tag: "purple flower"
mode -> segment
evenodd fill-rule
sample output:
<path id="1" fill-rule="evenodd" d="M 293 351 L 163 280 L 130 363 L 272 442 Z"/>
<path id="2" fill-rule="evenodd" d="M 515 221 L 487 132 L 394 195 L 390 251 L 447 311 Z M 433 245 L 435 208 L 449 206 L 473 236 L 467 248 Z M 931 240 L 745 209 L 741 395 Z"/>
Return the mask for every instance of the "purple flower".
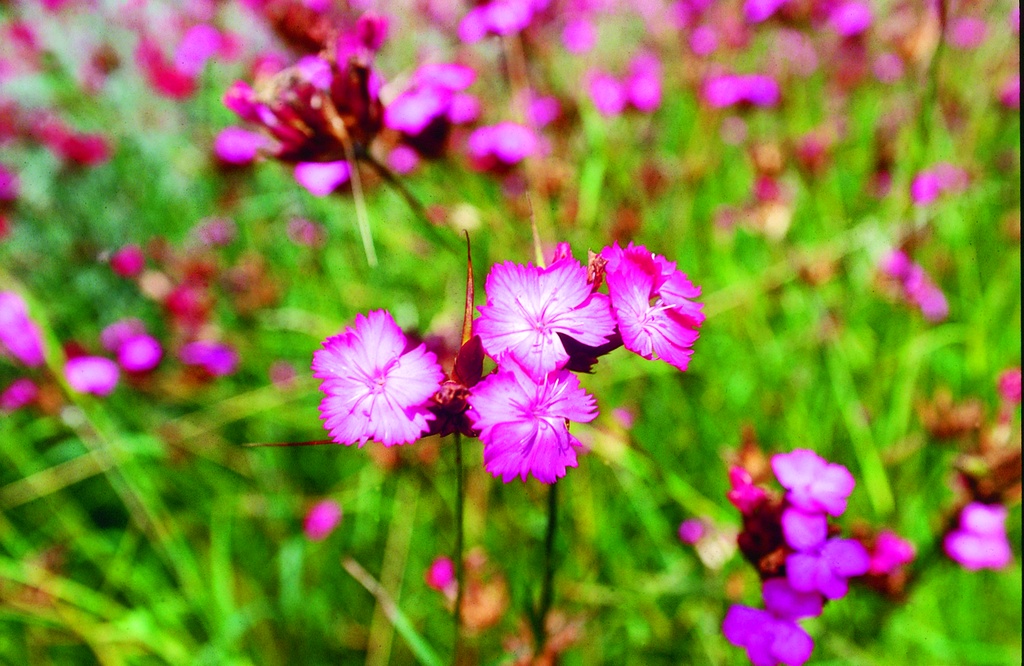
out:
<path id="1" fill-rule="evenodd" d="M 688 545 L 692 545 L 698 542 L 707 532 L 707 527 L 703 521 L 699 519 L 687 519 L 682 522 L 678 529 L 678 536 L 680 541 Z"/>
<path id="2" fill-rule="evenodd" d="M 1005 567 L 1012 561 L 1012 554 L 1006 534 L 1005 522 L 1007 517 L 1007 509 L 1001 505 L 990 505 L 973 502 L 964 507 L 960 515 L 960 523 L 959 528 L 949 533 L 945 538 L 943 545 L 948 556 L 968 570 L 977 570 L 985 568 L 998 569 Z"/>
<path id="3" fill-rule="evenodd" d="M 848 588 L 848 578 L 864 575 L 869 570 L 870 558 L 865 548 L 856 540 L 835 538 L 826 542 L 819 551 L 799 552 L 789 555 L 786 560 L 786 571 L 788 580 L 793 589 L 802 592 L 819 592 L 829 599 L 839 599 L 846 595 Z"/>
<path id="4" fill-rule="evenodd" d="M 689 45 L 691 50 L 695 55 L 702 56 L 707 56 L 713 53 L 718 47 L 719 42 L 716 30 L 712 26 L 703 25 L 694 29 L 689 38 Z"/>
<path id="5" fill-rule="evenodd" d="M 823 606 L 822 596 L 816 592 L 807 592 L 794 589 L 786 578 L 778 577 L 765 580 L 763 584 L 762 593 L 766 608 L 771 613 L 778 618 L 788 620 L 796 620 L 809 617 L 816 617 L 821 614 Z"/>
<path id="6" fill-rule="evenodd" d="M 954 19 L 948 29 L 949 42 L 955 47 L 962 50 L 973 50 L 979 47 L 986 40 L 987 26 L 983 19 L 968 16 Z"/>
<path id="7" fill-rule="evenodd" d="M 121 344 L 117 350 L 118 364 L 128 372 L 146 372 L 155 368 L 161 360 L 163 353 L 160 343 L 154 338 L 146 333 L 130 337 Z"/>
<path id="8" fill-rule="evenodd" d="M 351 172 L 350 166 L 346 160 L 328 162 L 312 162 L 300 163 L 295 166 L 294 174 L 297 182 L 315 196 L 322 197 L 329 195 L 340 186 L 349 180 Z"/>
<path id="9" fill-rule="evenodd" d="M 838 517 L 846 510 L 847 499 L 855 486 L 854 478 L 844 466 L 828 462 L 812 451 L 804 449 L 797 449 L 790 453 L 773 455 L 771 462 L 772 468 L 780 484 L 788 490 L 787 499 L 793 506 L 808 512 L 822 511 Z"/>
<path id="10" fill-rule="evenodd" d="M 785 540 L 788 545 L 798 551 L 813 550 L 822 545 L 827 537 L 828 528 L 826 514 L 819 512 L 807 512 L 794 507 L 789 507 L 783 511 L 781 518 L 781 524 Z"/>
<path id="11" fill-rule="evenodd" d="M 38 389 L 34 383 L 28 378 L 21 378 L 13 382 L 5 389 L 0 394 L 0 411 L 9 413 L 28 405 L 35 400 L 38 395 Z"/>
<path id="12" fill-rule="evenodd" d="M 601 257 L 606 260 L 606 275 L 612 307 L 624 345 L 627 349 L 647 359 L 659 358 L 685 372 L 693 352 L 692 346 L 699 336 L 698 330 L 704 321 L 703 304 L 692 300 L 700 296 L 700 288 L 692 284 L 685 274 L 677 270 L 675 263 L 653 254 L 644 247 L 631 244 L 624 249 L 616 243 L 602 250 Z"/>
<path id="13" fill-rule="evenodd" d="M 933 283 L 921 266 L 915 263 L 903 252 L 899 250 L 894 250 L 881 260 L 880 269 L 889 276 L 899 281 L 906 299 L 917 306 L 928 321 L 940 321 L 946 318 L 949 312 L 948 303 L 940 288 Z"/>
<path id="14" fill-rule="evenodd" d="M 621 114 L 627 103 L 626 91 L 622 84 L 611 75 L 600 71 L 593 71 L 587 77 L 587 84 L 590 97 L 599 113 L 604 116 L 609 117 Z"/>
<path id="15" fill-rule="evenodd" d="M 70 387 L 80 393 L 86 393 L 101 396 L 106 396 L 113 392 L 119 380 L 119 371 L 117 365 L 109 359 L 101 357 L 87 356 L 82 356 L 67 360 L 65 367 L 65 376 Z"/>
<path id="16" fill-rule="evenodd" d="M 102 330 L 100 336 L 100 340 L 103 348 L 112 353 L 116 353 L 117 351 L 126 340 L 138 335 L 145 334 L 146 330 L 143 322 L 136 318 L 126 318 L 117 321 L 109 325 Z"/>
<path id="17" fill-rule="evenodd" d="M 335 500 L 323 500 L 313 505 L 306 514 L 303 525 L 304 531 L 307 538 L 312 541 L 321 541 L 327 538 L 340 523 L 343 515 L 341 506 Z"/>
<path id="18" fill-rule="evenodd" d="M 175 52 L 174 61 L 174 66 L 177 71 L 190 77 L 195 77 L 201 74 L 206 62 L 221 50 L 222 38 L 219 32 L 211 26 L 204 24 L 199 24 L 190 28 L 184 35 Z"/>
<path id="19" fill-rule="evenodd" d="M 385 108 L 384 121 L 385 126 L 414 136 L 423 132 L 433 119 L 439 117 L 447 111 L 451 98 L 450 93 L 437 87 L 427 86 L 410 89 L 402 93 L 397 97 Z"/>
<path id="20" fill-rule="evenodd" d="M 507 483 L 518 476 L 524 482 L 529 474 L 542 483 L 552 483 L 566 474 L 566 468 L 578 465 L 576 449 L 583 446 L 568 430 L 568 421 L 588 422 L 597 417 L 596 401 L 580 385 L 576 375 L 566 370 L 554 370 L 538 380 L 513 360 L 499 364 L 499 370 L 475 386 L 471 392 L 469 417 L 480 433 L 486 470 Z"/>
<path id="21" fill-rule="evenodd" d="M 727 499 L 744 515 L 750 514 L 767 496 L 767 492 L 762 488 L 754 484 L 751 475 L 743 467 L 734 466 L 729 469 L 729 477 L 731 489 L 727 493 Z"/>
<path id="22" fill-rule="evenodd" d="M 868 573 L 875 575 L 887 575 L 901 566 L 912 562 L 915 556 L 915 550 L 913 544 L 891 531 L 886 530 L 879 533 L 875 541 L 874 547 L 871 553 Z"/>
<path id="23" fill-rule="evenodd" d="M 610 311 L 608 297 L 594 292 L 587 280 L 587 269 L 570 256 L 557 261 L 545 269 L 508 262 L 494 265 L 484 284 L 488 302 L 480 307 L 475 330 L 488 354 L 495 358 L 508 354 L 519 362 L 538 381 L 543 380 L 548 373 L 564 366 L 570 358 L 559 335 L 565 335 L 585 345 L 598 346 L 606 342 L 613 333 L 615 324 Z"/>
<path id="24" fill-rule="evenodd" d="M 268 146 L 268 141 L 263 135 L 237 127 L 228 127 L 220 132 L 215 139 L 213 150 L 217 159 L 226 164 L 240 166 L 249 164 L 255 160 L 260 150 Z"/>
<path id="25" fill-rule="evenodd" d="M 16 359 L 27 366 L 33 367 L 42 365 L 44 361 L 41 332 L 36 324 L 30 319 L 25 301 L 16 292 L 0 292 L 0 352 L 5 350 Z"/>
<path id="26" fill-rule="evenodd" d="M 412 348 L 388 311 L 379 310 L 355 317 L 355 326 L 325 340 L 322 349 L 315 351 L 312 366 L 313 376 L 322 380 L 321 389 L 325 395 L 320 404 L 321 416 L 334 442 L 349 445 L 355 443 L 361 446 L 371 439 L 388 446 L 413 442 L 423 434 L 434 417 L 428 408 L 427 401 L 438 389 L 444 376 L 434 353 L 427 351 L 423 344 Z"/>
<path id="27" fill-rule="evenodd" d="M 187 365 L 198 366 L 214 377 L 225 376 L 233 373 L 236 369 L 239 361 L 238 354 L 233 347 L 224 343 L 201 340 L 186 344 L 179 351 L 179 358 Z"/>
<path id="28" fill-rule="evenodd" d="M 419 156 L 413 148 L 403 145 L 398 145 L 390 151 L 387 158 L 389 167 L 396 173 L 403 175 L 408 174 L 415 170 L 419 164 L 420 160 Z"/>
<path id="29" fill-rule="evenodd" d="M 723 622 L 723 632 L 727 640 L 734 645 L 745 648 L 748 656 L 754 666 L 775 666 L 780 663 L 789 666 L 802 666 L 807 660 L 813 650 L 814 642 L 806 632 L 792 620 L 780 619 L 770 612 L 741 605 L 733 605 L 729 610 Z"/>

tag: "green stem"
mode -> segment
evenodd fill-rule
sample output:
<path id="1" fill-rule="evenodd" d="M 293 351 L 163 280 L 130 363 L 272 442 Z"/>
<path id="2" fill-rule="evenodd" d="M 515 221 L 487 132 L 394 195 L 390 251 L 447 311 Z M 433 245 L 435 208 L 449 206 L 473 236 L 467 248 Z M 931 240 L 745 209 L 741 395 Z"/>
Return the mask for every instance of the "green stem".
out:
<path id="1" fill-rule="evenodd" d="M 463 562 L 464 538 L 464 504 L 465 500 L 463 456 L 461 433 L 455 431 L 456 496 L 456 505 L 455 509 L 456 521 L 455 554 L 454 560 L 457 586 L 453 615 L 454 615 L 453 663 L 458 665 L 461 643 L 461 612 L 464 593 L 464 566 Z"/>
<path id="2" fill-rule="evenodd" d="M 553 598 L 554 556 L 554 546 L 557 524 L 557 482 L 549 485 L 548 504 L 548 519 L 545 539 L 544 562 L 544 572 L 539 607 L 534 619 L 534 629 L 537 657 L 541 654 L 547 640 L 546 627 L 546 618 L 551 607 Z"/>

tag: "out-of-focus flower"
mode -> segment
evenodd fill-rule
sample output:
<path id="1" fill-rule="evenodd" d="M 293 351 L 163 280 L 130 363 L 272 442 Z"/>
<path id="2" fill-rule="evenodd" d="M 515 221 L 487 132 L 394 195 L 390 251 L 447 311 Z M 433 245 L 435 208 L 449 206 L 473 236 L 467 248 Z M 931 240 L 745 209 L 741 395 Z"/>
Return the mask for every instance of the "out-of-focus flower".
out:
<path id="1" fill-rule="evenodd" d="M 822 511 L 835 516 L 841 515 L 846 509 L 847 499 L 854 489 L 855 481 L 846 467 L 838 464 L 830 463 L 812 451 L 805 449 L 798 449 L 788 454 L 778 454 L 772 457 L 771 466 L 780 484 L 788 490 L 787 498 L 792 505 L 805 511 Z"/>
<path id="2" fill-rule="evenodd" d="M 121 247 L 110 256 L 110 265 L 114 272 L 123 277 L 134 277 L 140 274 L 145 266 L 145 256 L 142 250 L 138 245 L 132 244 Z"/>
<path id="3" fill-rule="evenodd" d="M 307 538 L 312 541 L 323 541 L 332 533 L 341 522 L 343 514 L 341 506 L 335 501 L 329 499 L 317 502 L 309 509 L 305 517 L 303 525 L 304 532 Z"/>
<path id="4" fill-rule="evenodd" d="M 999 96 L 999 100 L 1002 105 L 1008 109 L 1019 110 L 1020 106 L 1020 78 L 1018 73 L 1009 78 L 1000 89 Z"/>
<path id="5" fill-rule="evenodd" d="M 455 566 L 453 562 L 450 558 L 441 556 L 437 558 L 432 562 L 425 575 L 425 581 L 428 586 L 433 589 L 440 592 L 446 592 L 454 587 L 457 583 L 455 573 Z"/>
<path id="6" fill-rule="evenodd" d="M 764 107 L 775 106 L 780 100 L 781 92 L 777 82 L 771 77 L 764 75 L 738 75 L 726 74 L 711 77 L 705 83 L 702 89 L 702 98 L 713 108 L 722 108 L 742 104 Z"/>
<path id="7" fill-rule="evenodd" d="M 719 43 L 718 35 L 714 27 L 707 25 L 703 25 L 694 29 L 689 38 L 689 47 L 694 54 L 702 57 L 710 55 L 717 50 Z"/>
<path id="8" fill-rule="evenodd" d="M 729 610 L 723 622 L 723 632 L 727 640 L 734 645 L 745 649 L 751 662 L 757 666 L 774 666 L 781 663 L 787 666 L 802 666 L 807 660 L 813 650 L 814 643 L 810 636 L 794 621 L 778 618 L 770 612 L 741 605 L 733 605 Z"/>
<path id="9" fill-rule="evenodd" d="M 38 389 L 34 382 L 27 378 L 21 378 L 13 382 L 0 393 L 0 411 L 9 413 L 22 408 L 32 403 L 38 397 Z"/>
<path id="10" fill-rule="evenodd" d="M 225 343 L 204 340 L 200 340 L 186 344 L 178 352 L 178 356 L 184 364 L 201 368 L 214 377 L 225 376 L 231 374 L 236 370 L 239 360 L 237 351 L 231 346 Z"/>
<path id="11" fill-rule="evenodd" d="M 213 149 L 215 157 L 221 162 L 228 165 L 242 166 L 252 163 L 256 158 L 261 150 L 269 146 L 268 140 L 261 134 L 236 127 L 228 127 L 221 131 L 215 139 Z"/>
<path id="12" fill-rule="evenodd" d="M 503 171 L 540 152 L 541 141 L 533 131 L 526 127 L 513 122 L 505 121 L 492 126 L 483 126 L 476 129 L 467 139 L 467 153 L 474 168 L 482 171 L 486 170 Z"/>
<path id="13" fill-rule="evenodd" d="M 867 574 L 876 575 L 883 575 L 890 574 L 898 568 L 913 561 L 915 556 L 915 550 L 913 544 L 891 531 L 885 529 L 876 536 L 873 548 L 870 553 L 870 560 Z"/>
<path id="14" fill-rule="evenodd" d="M 44 361 L 41 332 L 36 324 L 30 319 L 25 302 L 16 292 L 0 292 L 0 353 L 4 350 L 20 362 L 30 367 L 41 366 Z"/>
<path id="15" fill-rule="evenodd" d="M 743 7 L 744 16 L 748 23 L 759 23 L 765 21 L 773 16 L 789 0 L 746 0 Z"/>
<path id="16" fill-rule="evenodd" d="M 696 301 L 701 292 L 700 288 L 692 284 L 687 276 L 676 269 L 676 264 L 650 252 L 644 247 L 631 245 L 622 249 L 617 243 L 603 249 L 600 256 L 606 262 L 605 275 L 608 285 L 611 305 L 624 346 L 629 350 L 647 359 L 656 357 L 685 372 L 693 352 L 692 347 L 699 335 L 698 330 L 704 322 L 703 304 Z"/>
<path id="17" fill-rule="evenodd" d="M 111 157 L 111 148 L 108 141 L 102 134 L 92 133 L 81 133 L 67 126 L 57 118 L 47 117 L 35 123 L 32 130 L 35 135 L 55 156 L 62 160 L 79 166 L 88 167 L 96 166 L 106 162 Z"/>
<path id="18" fill-rule="evenodd" d="M 963 50 L 973 50 L 979 47 L 985 41 L 987 30 L 987 25 L 983 19 L 975 17 L 964 16 L 953 19 L 948 26 L 948 36 L 950 44 L 956 48 Z"/>
<path id="19" fill-rule="evenodd" d="M 294 218 L 289 221 L 287 228 L 287 234 L 289 239 L 297 245 L 313 248 L 322 246 L 326 239 L 326 232 L 323 226 L 310 220 L 303 218 Z"/>
<path id="20" fill-rule="evenodd" d="M 734 466 L 729 469 L 729 477 L 731 488 L 727 494 L 727 500 L 744 515 L 750 514 L 753 510 L 767 498 L 767 492 L 759 486 L 754 484 L 751 476 L 743 467 Z"/>
<path id="21" fill-rule="evenodd" d="M 678 529 L 678 536 L 681 542 L 688 545 L 694 545 L 704 536 L 707 531 L 707 526 L 701 519 L 687 519 L 682 522 Z"/>
<path id="22" fill-rule="evenodd" d="M 632 59 L 629 66 L 629 73 L 625 81 L 626 96 L 630 104 L 639 111 L 645 113 L 653 112 L 660 106 L 662 94 L 661 85 L 661 63 L 653 53 L 641 53 Z"/>
<path id="23" fill-rule="evenodd" d="M 146 372 L 155 368 L 161 360 L 163 353 L 160 343 L 153 337 L 147 334 L 139 334 L 131 337 L 124 341 L 116 351 L 119 365 L 128 372 Z"/>
<path id="24" fill-rule="evenodd" d="M 844 597 L 848 590 L 848 579 L 869 572 L 870 558 L 865 548 L 857 540 L 833 538 L 827 541 L 819 551 L 807 551 L 792 553 L 786 560 L 787 579 L 794 590 L 805 592 L 819 592 L 829 599 L 838 599 Z"/>
<path id="25" fill-rule="evenodd" d="M 562 32 L 562 42 L 567 51 L 577 55 L 586 53 L 594 47 L 597 41 L 597 31 L 592 21 L 586 18 L 576 18 L 568 21 L 565 26 Z"/>
<path id="26" fill-rule="evenodd" d="M 842 37 L 849 38 L 862 34 L 870 27 L 872 20 L 872 14 L 870 6 L 865 2 L 857 0 L 848 0 L 835 8 L 828 19 L 833 30 Z"/>
<path id="27" fill-rule="evenodd" d="M 539 128 L 544 127 L 556 120 L 561 113 L 561 108 L 557 99 L 549 96 L 547 97 L 535 97 L 530 100 L 529 111 L 529 115 L 533 126 Z"/>
<path id="28" fill-rule="evenodd" d="M 1005 567 L 1012 561 L 1012 554 L 1006 534 L 1005 522 L 1007 517 L 1007 509 L 1001 505 L 992 505 L 973 502 L 964 507 L 960 515 L 959 527 L 946 535 L 943 543 L 944 549 L 948 556 L 965 568 L 972 571 L 985 568 L 998 569 Z"/>
<path id="29" fill-rule="evenodd" d="M 420 162 L 420 158 L 414 149 L 408 146 L 402 145 L 398 145 L 389 152 L 388 157 L 388 166 L 395 172 L 401 175 L 405 175 L 410 173 L 416 169 Z"/>
<path id="30" fill-rule="evenodd" d="M 625 90 L 622 84 L 611 75 L 600 71 L 592 71 L 587 78 L 590 97 L 599 113 L 605 116 L 614 116 L 620 114 L 625 108 L 627 99 Z"/>
<path id="31" fill-rule="evenodd" d="M 322 380 L 321 389 L 325 395 L 320 404 L 321 416 L 334 441 L 341 444 L 361 446 L 371 439 L 388 446 L 413 442 L 425 432 L 434 417 L 426 403 L 438 389 L 444 376 L 434 354 L 426 350 L 425 344 L 410 348 L 407 339 L 388 312 L 380 310 L 357 316 L 354 326 L 325 340 L 322 348 L 314 353 L 312 368 L 314 377 Z"/>
<path id="32" fill-rule="evenodd" d="M 464 43 L 474 43 L 489 35 L 503 36 L 521 31 L 531 22 L 535 11 L 542 9 L 548 4 L 547 0 L 492 0 L 490 3 L 479 5 L 470 10 L 459 23 L 458 36 Z"/>
<path id="33" fill-rule="evenodd" d="M 384 112 L 384 125 L 389 128 L 401 132 L 403 141 L 425 157 L 438 157 L 443 153 L 451 125 L 475 120 L 479 112 L 479 104 L 475 97 L 464 92 L 475 81 L 476 73 L 472 68 L 454 63 L 433 63 L 420 66 L 413 75 L 410 86 L 387 105 Z"/>
<path id="34" fill-rule="evenodd" d="M 872 69 L 875 76 L 881 83 L 891 84 L 901 79 L 904 75 L 905 69 L 903 60 L 895 53 L 887 52 L 879 55 L 874 61 Z"/>
<path id="35" fill-rule="evenodd" d="M 0 202 L 13 202 L 18 198 L 20 187 L 18 175 L 4 165 L 0 163 Z"/>
<path id="36" fill-rule="evenodd" d="M 1002 399 L 1013 404 L 1020 404 L 1022 399 L 1022 379 L 1021 367 L 1004 370 L 1000 375 L 998 381 L 998 391 Z"/>
<path id="37" fill-rule="evenodd" d="M 781 526 L 786 543 L 796 551 L 812 550 L 821 546 L 826 541 L 828 530 L 827 519 L 824 513 L 816 511 L 806 511 L 793 507 L 788 507 L 781 514 Z"/>
<path id="38" fill-rule="evenodd" d="M 901 250 L 894 250 L 882 260 L 881 267 L 883 273 L 898 281 L 906 299 L 917 306 L 928 321 L 942 321 L 948 316 L 949 312 L 948 302 L 940 288 L 934 284 L 921 266 L 915 263 Z"/>
<path id="39" fill-rule="evenodd" d="M 65 365 L 65 376 L 69 385 L 77 392 L 91 394 L 103 397 L 111 394 L 118 383 L 120 375 L 117 364 L 107 358 L 92 356 L 79 356 L 68 360 Z"/>
<path id="40" fill-rule="evenodd" d="M 762 595 L 767 610 L 778 618 L 795 621 L 799 619 L 819 616 L 822 611 L 823 603 L 822 596 L 814 591 L 801 591 L 794 588 L 786 578 L 779 577 L 766 580 L 763 584 Z"/>
<path id="41" fill-rule="evenodd" d="M 308 162 L 300 163 L 295 166 L 294 173 L 297 182 L 313 195 L 319 197 L 324 197 L 329 195 L 342 185 L 350 180 L 351 168 L 347 161 L 341 160 L 332 162 Z"/>
<path id="42" fill-rule="evenodd" d="M 498 372 L 487 377 L 471 390 L 469 415 L 484 447 L 484 464 L 488 472 L 508 483 L 517 476 L 524 482 L 529 475 L 544 483 L 553 483 L 566 474 L 566 468 L 577 466 L 577 449 L 583 445 L 569 433 L 568 421 L 588 422 L 597 417 L 596 401 L 580 385 L 576 375 L 566 370 L 555 370 L 537 380 L 512 359 L 500 365 Z"/>
<path id="43" fill-rule="evenodd" d="M 229 245 L 235 238 L 237 234 L 237 225 L 232 219 L 224 217 L 209 217 L 199 221 L 193 231 L 197 239 L 204 245 L 212 247 L 219 247 Z"/>
<path id="44" fill-rule="evenodd" d="M 538 382 L 550 372 L 566 365 L 570 357 L 560 336 L 564 335 L 584 345 L 597 346 L 606 342 L 613 333 L 615 324 L 610 311 L 608 297 L 594 292 L 587 280 L 587 269 L 570 256 L 557 261 L 545 269 L 508 262 L 493 266 L 485 285 L 487 300 L 485 305 L 479 306 L 480 316 L 476 321 L 476 330 L 488 354 L 495 358 L 509 355 L 518 361 Z"/>

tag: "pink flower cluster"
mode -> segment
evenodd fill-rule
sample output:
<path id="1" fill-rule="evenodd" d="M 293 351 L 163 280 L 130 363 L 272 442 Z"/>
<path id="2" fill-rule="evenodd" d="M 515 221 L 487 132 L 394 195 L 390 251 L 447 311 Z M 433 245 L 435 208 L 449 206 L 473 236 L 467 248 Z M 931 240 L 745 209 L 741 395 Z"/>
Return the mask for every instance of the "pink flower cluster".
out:
<path id="1" fill-rule="evenodd" d="M 930 278 L 920 265 L 912 261 L 906 253 L 901 250 L 893 250 L 881 261 L 881 269 L 884 274 L 898 282 L 905 299 L 919 308 L 926 319 L 935 322 L 944 320 L 949 314 L 948 303 L 942 291 Z"/>
<path id="2" fill-rule="evenodd" d="M 569 433 L 569 421 L 589 422 L 597 416 L 596 400 L 583 389 L 575 372 L 589 371 L 601 356 L 621 345 L 647 359 L 658 358 L 682 370 L 687 368 L 703 317 L 700 290 L 671 262 L 638 246 L 608 246 L 585 266 L 571 256 L 567 243 L 557 249 L 554 263 L 545 268 L 508 262 L 493 266 L 485 285 L 487 300 L 473 326 L 475 334 L 462 348 L 450 380 L 425 345 L 411 346 L 389 313 L 381 310 L 357 316 L 355 325 L 328 339 L 314 355 L 313 374 L 322 381 L 321 415 L 335 442 L 349 444 L 376 440 L 387 446 L 412 442 L 429 432 L 459 432 L 480 437 L 486 470 L 506 482 L 531 476 L 544 483 L 553 483 L 577 463 L 577 452 L 583 445 Z M 496 371 L 481 379 L 484 352 L 496 362 Z M 606 279 L 608 295 L 597 291 Z"/>
<path id="3" fill-rule="evenodd" d="M 808 659 L 813 649 L 813 640 L 795 621 L 819 615 L 826 600 L 838 600 L 847 594 L 849 579 L 867 574 L 873 565 L 886 570 L 905 562 L 904 553 L 889 552 L 891 544 L 887 540 L 876 563 L 860 541 L 838 537 L 838 528 L 830 527 L 828 520 L 844 513 L 855 482 L 847 467 L 829 462 L 808 449 L 798 449 L 788 454 L 776 454 L 771 461 L 772 471 L 787 492 L 780 498 L 754 484 L 750 475 L 740 468 L 730 470 L 731 490 L 727 497 L 743 514 L 744 528 L 737 541 L 743 555 L 756 566 L 763 579 L 764 610 L 737 605 L 730 609 L 723 623 L 723 632 L 730 642 L 745 649 L 753 664 L 799 666 Z"/>

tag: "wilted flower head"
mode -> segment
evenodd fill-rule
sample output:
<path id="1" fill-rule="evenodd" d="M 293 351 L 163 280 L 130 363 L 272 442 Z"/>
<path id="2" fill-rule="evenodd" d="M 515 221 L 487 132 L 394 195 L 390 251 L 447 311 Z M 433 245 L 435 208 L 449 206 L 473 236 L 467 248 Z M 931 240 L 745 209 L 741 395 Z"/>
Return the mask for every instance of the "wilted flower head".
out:
<path id="1" fill-rule="evenodd" d="M 341 522 L 342 516 L 342 508 L 336 501 L 327 499 L 318 502 L 311 507 L 305 516 L 303 527 L 306 537 L 312 541 L 321 541 L 327 538 Z"/>
<path id="2" fill-rule="evenodd" d="M 423 434 L 434 417 L 427 406 L 427 401 L 437 390 L 444 376 L 434 354 L 423 345 L 411 348 L 405 336 L 387 311 L 380 310 L 356 317 L 355 325 L 324 341 L 323 348 L 315 352 L 312 367 L 314 377 L 322 380 L 321 389 L 325 395 L 320 404 L 321 417 L 335 442 L 348 445 L 355 443 L 361 446 L 371 439 L 388 446 L 413 442 Z"/>
<path id="3" fill-rule="evenodd" d="M 488 354 L 496 358 L 507 355 L 515 359 L 538 381 L 543 380 L 548 373 L 564 366 L 570 357 L 560 336 L 566 336 L 584 345 L 597 346 L 606 342 L 615 330 L 607 296 L 595 293 L 587 278 L 587 269 L 570 256 L 556 261 L 546 269 L 508 262 L 494 265 L 485 283 L 487 303 L 479 307 L 480 316 L 476 321 L 476 330 Z"/>
<path id="4" fill-rule="evenodd" d="M 985 568 L 998 569 L 1005 567 L 1012 561 L 1012 554 L 1006 534 L 1007 509 L 1003 506 L 972 502 L 962 509 L 960 516 L 959 527 L 946 535 L 943 543 L 944 549 L 948 556 L 968 570 L 977 570 Z"/>
<path id="5" fill-rule="evenodd" d="M 555 370 L 537 379 L 513 359 L 500 362 L 498 372 L 487 377 L 473 388 L 469 399 L 471 407 L 469 415 L 474 427 L 480 431 L 480 439 L 484 446 L 484 463 L 487 470 L 507 483 L 518 476 L 523 482 L 530 475 L 543 483 L 552 483 L 566 474 L 566 468 L 577 466 L 577 449 L 583 445 L 569 433 L 568 421 L 588 422 L 597 417 L 596 401 L 580 385 L 577 376 L 567 370 Z"/>
<path id="6" fill-rule="evenodd" d="M 87 356 L 80 356 L 68 360 L 65 365 L 65 376 L 69 385 L 77 392 L 91 394 L 103 397 L 112 393 L 118 382 L 120 374 L 117 365 L 109 359 L 103 357 Z"/>
<path id="7" fill-rule="evenodd" d="M 0 292 L 0 352 L 5 351 L 23 364 L 33 367 L 42 365 L 44 361 L 41 332 L 37 326 L 29 317 L 27 307 L 23 299 L 16 292 Z"/>

